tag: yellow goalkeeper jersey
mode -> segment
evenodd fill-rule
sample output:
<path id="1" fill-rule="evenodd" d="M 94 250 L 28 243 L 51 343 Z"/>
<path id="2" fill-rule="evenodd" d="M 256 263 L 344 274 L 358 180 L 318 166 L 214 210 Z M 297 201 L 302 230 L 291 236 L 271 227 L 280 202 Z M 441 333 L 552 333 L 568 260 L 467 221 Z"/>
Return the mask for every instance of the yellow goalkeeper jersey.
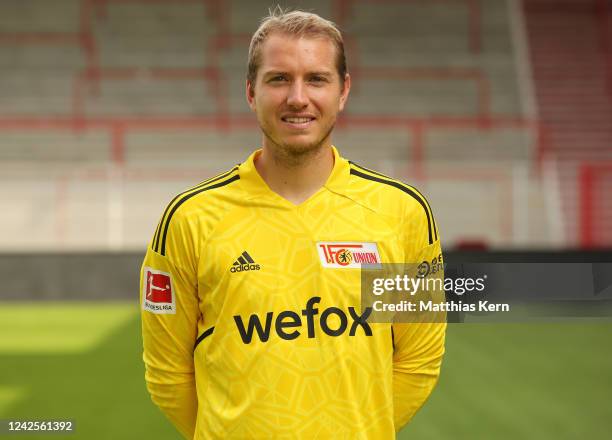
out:
<path id="1" fill-rule="evenodd" d="M 147 386 L 153 400 L 186 438 L 203 439 L 390 439 L 411 418 L 427 398 L 437 381 L 444 349 L 445 323 L 396 324 L 369 322 L 369 310 L 360 308 L 360 269 L 363 264 L 440 261 L 440 241 L 433 214 L 425 198 L 412 187 L 343 159 L 333 147 L 334 167 L 325 185 L 307 200 L 296 206 L 269 189 L 254 167 L 255 152 L 245 162 L 176 196 L 168 205 L 149 244 L 141 273 L 142 327 Z"/>

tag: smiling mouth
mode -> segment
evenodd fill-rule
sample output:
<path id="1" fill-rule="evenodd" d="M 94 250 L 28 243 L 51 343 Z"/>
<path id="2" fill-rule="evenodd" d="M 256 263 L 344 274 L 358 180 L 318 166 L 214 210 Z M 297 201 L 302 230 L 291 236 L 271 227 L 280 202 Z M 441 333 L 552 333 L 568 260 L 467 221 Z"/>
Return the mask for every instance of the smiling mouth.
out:
<path id="1" fill-rule="evenodd" d="M 305 128 L 309 126 L 315 119 L 314 117 L 283 117 L 280 119 L 288 125 L 295 128 Z"/>
<path id="2" fill-rule="evenodd" d="M 305 123 L 314 120 L 314 118 L 310 117 L 283 117 L 282 120 L 286 122 L 295 123 Z"/>

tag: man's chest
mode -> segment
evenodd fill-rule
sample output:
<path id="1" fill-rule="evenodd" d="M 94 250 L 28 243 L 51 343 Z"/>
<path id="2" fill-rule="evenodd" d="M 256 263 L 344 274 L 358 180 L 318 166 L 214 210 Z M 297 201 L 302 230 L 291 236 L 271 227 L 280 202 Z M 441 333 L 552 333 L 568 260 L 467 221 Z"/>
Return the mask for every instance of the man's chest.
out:
<path id="1" fill-rule="evenodd" d="M 199 294 L 208 309 L 220 314 L 222 309 L 243 310 L 284 310 L 305 303 L 312 297 L 321 297 L 321 302 L 336 307 L 348 307 L 360 303 L 360 269 L 364 264 L 373 265 L 403 261 L 405 249 L 400 225 L 391 219 L 356 205 L 333 209 L 318 208 L 289 210 L 266 208 L 236 210 L 224 218 L 202 246 L 198 272 Z"/>

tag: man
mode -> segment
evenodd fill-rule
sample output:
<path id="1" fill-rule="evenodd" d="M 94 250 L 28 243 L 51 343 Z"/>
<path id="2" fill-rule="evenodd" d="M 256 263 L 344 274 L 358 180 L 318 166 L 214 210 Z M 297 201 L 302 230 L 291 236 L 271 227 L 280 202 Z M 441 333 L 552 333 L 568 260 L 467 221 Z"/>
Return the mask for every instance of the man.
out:
<path id="1" fill-rule="evenodd" d="M 253 153 L 244 163 L 175 197 L 164 212 L 148 249 L 141 274 L 142 314 L 146 381 L 153 400 L 186 438 L 207 439 L 244 438 L 392 438 L 425 401 L 437 381 L 443 352 L 445 325 L 438 323 L 407 324 L 371 323 L 367 320 L 370 310 L 360 310 L 360 262 L 376 263 L 430 261 L 441 254 L 439 236 L 429 205 L 415 189 L 344 160 L 330 142 L 336 118 L 346 103 L 352 81 L 346 69 L 342 38 L 335 25 L 311 13 L 275 11 L 264 21 L 251 40 L 246 90 L 248 104 L 255 113 L 263 134 L 263 148 Z"/>

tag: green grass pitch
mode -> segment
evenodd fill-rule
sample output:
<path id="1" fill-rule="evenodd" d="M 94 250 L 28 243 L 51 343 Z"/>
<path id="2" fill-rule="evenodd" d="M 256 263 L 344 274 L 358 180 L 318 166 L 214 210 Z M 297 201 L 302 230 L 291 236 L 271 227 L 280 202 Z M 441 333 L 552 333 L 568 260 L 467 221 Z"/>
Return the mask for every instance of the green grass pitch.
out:
<path id="1" fill-rule="evenodd" d="M 398 439 L 605 439 L 612 431 L 612 407 L 609 396 L 612 386 L 612 323 L 575 323 L 559 324 L 455 324 L 448 327 L 447 352 L 440 381 L 431 398 L 408 426 L 398 435 Z M 70 435 L 18 435 L 11 438 L 128 439 L 179 439 L 178 434 L 149 399 L 144 386 L 138 311 L 134 303 L 51 303 L 12 304 L 0 303 L 0 419 L 74 419 L 76 431 Z"/>

